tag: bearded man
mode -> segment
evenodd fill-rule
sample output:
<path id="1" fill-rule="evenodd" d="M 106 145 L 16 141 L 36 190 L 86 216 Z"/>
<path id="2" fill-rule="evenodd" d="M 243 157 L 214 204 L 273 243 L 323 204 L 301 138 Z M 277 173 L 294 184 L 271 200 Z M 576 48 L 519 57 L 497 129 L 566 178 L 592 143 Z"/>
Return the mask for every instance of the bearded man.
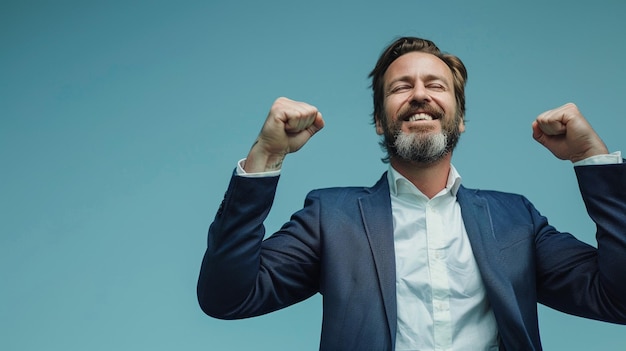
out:
<path id="1" fill-rule="evenodd" d="M 387 153 L 388 170 L 372 188 L 347 187 L 316 190 L 308 194 L 304 205 L 281 229 L 264 240 L 264 221 L 270 209 L 285 155 L 296 152 L 325 125 L 319 109 L 306 103 L 280 98 L 274 102 L 258 137 L 246 158 L 239 162 L 222 203 L 209 230 L 207 249 L 203 260 L 197 290 L 199 303 L 204 312 L 217 318 L 232 319 L 257 316 L 297 303 L 319 292 L 323 297 L 323 317 L 320 350 L 541 350 L 537 316 L 537 302 L 574 315 L 626 325 L 626 211 L 626 168 L 618 151 L 612 155 L 573 103 L 540 114 L 532 125 L 533 137 L 560 159 L 572 160 L 590 217 L 597 223 L 598 250 L 567 233 L 559 232 L 521 195 L 464 188 L 450 157 L 464 129 L 466 68 L 458 57 L 441 52 L 431 40 L 409 37 L 397 39 L 383 52 L 371 74 L 374 105 L 374 126 Z"/>

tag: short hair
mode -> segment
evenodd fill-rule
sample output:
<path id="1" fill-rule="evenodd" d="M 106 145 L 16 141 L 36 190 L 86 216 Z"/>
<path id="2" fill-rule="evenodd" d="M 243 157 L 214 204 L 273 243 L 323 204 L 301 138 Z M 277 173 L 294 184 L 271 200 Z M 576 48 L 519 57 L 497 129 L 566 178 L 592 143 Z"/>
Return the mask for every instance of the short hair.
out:
<path id="1" fill-rule="evenodd" d="M 375 67 L 371 72 L 368 77 L 372 78 L 371 87 L 373 91 L 373 105 L 374 105 L 373 118 L 374 124 L 383 111 L 384 93 L 384 75 L 391 63 L 404 54 L 411 52 L 422 52 L 431 54 L 439 58 L 450 68 L 453 78 L 454 90 L 459 116 L 464 119 L 465 113 L 465 94 L 464 92 L 467 79 L 467 71 L 462 61 L 456 56 L 443 52 L 430 40 L 414 37 L 401 37 L 388 46 L 381 55 L 378 60 Z"/>

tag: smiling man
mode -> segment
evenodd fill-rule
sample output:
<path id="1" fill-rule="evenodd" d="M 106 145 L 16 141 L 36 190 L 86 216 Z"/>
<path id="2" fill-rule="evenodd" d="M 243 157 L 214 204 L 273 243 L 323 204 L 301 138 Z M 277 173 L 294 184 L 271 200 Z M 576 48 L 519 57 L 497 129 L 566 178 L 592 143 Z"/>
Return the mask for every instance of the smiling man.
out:
<path id="1" fill-rule="evenodd" d="M 431 40 L 407 37 L 396 40 L 383 52 L 371 74 L 374 104 L 374 123 L 386 153 L 389 169 L 372 188 L 350 187 L 315 190 L 307 196 L 304 206 L 278 231 L 264 240 L 263 222 L 270 210 L 284 158 L 299 149 L 325 125 L 317 107 L 280 97 L 273 104 L 258 137 L 245 160 L 240 161 L 209 232 L 208 243 L 198 282 L 198 300 L 203 310 L 213 317 L 231 319 L 257 316 L 297 303 L 319 292 L 323 297 L 323 317 L 320 350 L 541 350 L 537 316 L 537 302 L 573 315 L 626 325 L 626 178 L 626 168 L 619 153 L 609 154 L 605 145 L 573 104 L 567 104 L 539 115 L 532 126 L 534 138 L 559 158 L 573 161 L 587 210 L 597 225 L 598 250 L 565 233 L 559 232 L 523 196 L 500 192 L 465 189 L 450 157 L 464 129 L 466 69 L 459 58 L 441 52 Z"/>
<path id="2" fill-rule="evenodd" d="M 452 152 L 458 141 L 460 135 L 464 130 L 463 112 L 456 102 L 452 70 L 442 59 L 430 53 L 414 51 L 400 56 L 390 64 L 383 76 L 382 82 L 383 98 L 382 109 L 374 114 L 377 133 L 384 136 L 382 144 L 387 151 L 392 167 L 401 173 L 416 165 L 425 166 L 440 173 L 440 182 L 434 183 L 429 179 L 423 185 L 421 189 L 429 198 L 441 189 L 442 181 L 447 178 Z M 465 82 L 466 75 L 464 67 L 460 66 L 461 76 Z M 374 86 L 379 85 L 375 81 Z"/>

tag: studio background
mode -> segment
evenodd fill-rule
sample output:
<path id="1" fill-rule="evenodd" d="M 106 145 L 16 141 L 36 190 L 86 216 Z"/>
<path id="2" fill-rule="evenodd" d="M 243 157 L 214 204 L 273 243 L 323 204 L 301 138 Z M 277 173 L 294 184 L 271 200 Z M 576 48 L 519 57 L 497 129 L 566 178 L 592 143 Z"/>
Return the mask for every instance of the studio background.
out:
<path id="1" fill-rule="evenodd" d="M 0 10 L 0 350 L 318 350 L 321 319 L 321 297 L 317 295 L 303 303 L 269 315 L 241 321 L 220 321 L 203 315 L 196 301 L 195 285 L 206 242 L 206 231 L 219 205 L 236 162 L 247 154 L 273 101 L 280 95 L 314 104 L 323 113 L 327 127 L 285 162 L 274 207 L 265 225 L 272 232 L 302 206 L 306 193 L 315 188 L 346 185 L 371 186 L 386 169 L 371 120 L 372 101 L 367 76 L 384 47 L 399 36 L 419 36 L 434 40 L 442 50 L 458 55 L 468 67 L 466 128 L 452 160 L 467 187 L 509 191 L 526 195 L 554 226 L 594 245 L 595 227 L 586 214 L 570 163 L 556 159 L 532 139 L 530 124 L 540 112 L 574 101 L 611 149 L 626 152 L 624 103 L 626 74 L 626 3 L 619 1 L 339 1 L 24 1 L 2 0 Z M 572 317 L 540 306 L 540 329 L 545 350 L 626 350 L 625 327 Z"/>

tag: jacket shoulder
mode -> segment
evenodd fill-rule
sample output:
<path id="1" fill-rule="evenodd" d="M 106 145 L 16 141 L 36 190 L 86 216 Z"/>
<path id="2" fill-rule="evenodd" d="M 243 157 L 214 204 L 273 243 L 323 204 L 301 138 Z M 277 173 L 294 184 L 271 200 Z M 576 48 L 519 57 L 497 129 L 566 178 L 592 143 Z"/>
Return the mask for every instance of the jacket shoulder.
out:
<path id="1" fill-rule="evenodd" d="M 332 199 L 336 200 L 341 199 L 357 199 L 365 196 L 374 195 L 384 195 L 389 193 L 389 189 L 385 172 L 382 177 L 372 186 L 351 186 L 333 187 L 316 189 L 309 192 L 307 196 L 308 198 L 313 197 L 321 199 Z"/>
<path id="2" fill-rule="evenodd" d="M 489 190 L 466 188 L 461 186 L 457 196 L 460 202 L 466 205 L 479 202 L 485 202 L 491 210 L 513 211 L 518 212 L 522 209 L 534 209 L 534 207 L 530 201 L 524 196 L 520 194 L 494 190 Z"/>

